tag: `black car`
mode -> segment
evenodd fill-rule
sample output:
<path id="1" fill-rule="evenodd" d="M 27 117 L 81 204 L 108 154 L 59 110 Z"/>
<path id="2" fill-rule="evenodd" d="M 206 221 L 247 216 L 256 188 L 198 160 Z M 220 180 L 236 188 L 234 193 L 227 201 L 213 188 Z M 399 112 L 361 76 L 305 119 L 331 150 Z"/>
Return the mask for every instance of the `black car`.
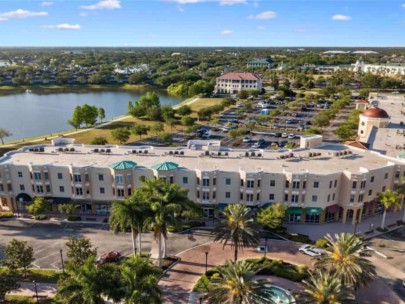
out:
<path id="1" fill-rule="evenodd" d="M 277 132 L 273 135 L 276 137 L 281 137 L 282 133 L 278 132 Z"/>

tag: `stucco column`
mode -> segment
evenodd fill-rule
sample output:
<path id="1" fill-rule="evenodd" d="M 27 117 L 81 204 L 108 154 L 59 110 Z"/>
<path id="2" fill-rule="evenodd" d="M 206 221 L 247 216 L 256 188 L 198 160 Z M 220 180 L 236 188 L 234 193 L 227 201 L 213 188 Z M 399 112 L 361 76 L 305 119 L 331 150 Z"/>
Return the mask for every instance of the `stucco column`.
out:
<path id="1" fill-rule="evenodd" d="M 356 223 L 357 217 L 359 210 L 360 209 L 354 209 L 353 211 L 352 224 L 355 225 Z"/>
<path id="2" fill-rule="evenodd" d="M 363 211 L 362 213 L 364 206 L 360 208 L 359 211 L 358 223 L 361 223 L 362 219 L 362 215 Z"/>
<path id="3" fill-rule="evenodd" d="M 345 207 L 343 208 L 342 223 L 344 224 L 346 223 L 347 215 L 347 210 L 349 210 Z"/>
<path id="4" fill-rule="evenodd" d="M 301 215 L 301 223 L 305 223 L 306 213 L 306 208 L 303 208 L 303 211 Z"/>
<path id="5" fill-rule="evenodd" d="M 322 214 L 320 216 L 319 220 L 319 224 L 324 224 L 325 220 L 325 216 L 326 210 L 325 208 L 322 212 Z"/>

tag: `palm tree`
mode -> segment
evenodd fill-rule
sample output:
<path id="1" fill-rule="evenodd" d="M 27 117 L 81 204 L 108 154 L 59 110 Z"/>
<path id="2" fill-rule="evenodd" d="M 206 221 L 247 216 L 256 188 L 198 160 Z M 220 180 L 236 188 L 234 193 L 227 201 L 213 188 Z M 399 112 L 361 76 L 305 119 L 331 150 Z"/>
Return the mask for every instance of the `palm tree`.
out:
<path id="1" fill-rule="evenodd" d="M 261 270 L 261 267 L 248 261 L 239 261 L 235 263 L 231 261 L 227 261 L 226 264 L 218 269 L 219 277 L 213 278 L 209 284 L 208 302 L 214 304 L 270 304 L 274 303 L 271 299 L 272 296 L 271 285 L 267 280 L 260 280 L 254 281 L 253 279 L 257 272 Z"/>
<path id="2" fill-rule="evenodd" d="M 316 266 L 333 273 L 338 277 L 345 286 L 352 286 L 356 289 L 368 285 L 373 280 L 376 275 L 375 266 L 368 260 L 360 256 L 360 253 L 365 246 L 365 243 L 358 237 L 349 233 L 343 233 L 339 234 L 335 234 L 335 240 L 328 234 L 324 237 L 328 242 L 326 249 L 326 256 L 316 262 Z"/>
<path id="3" fill-rule="evenodd" d="M 148 258 L 142 258 L 139 256 L 135 256 L 124 263 L 121 268 L 121 280 L 123 288 L 125 303 L 128 304 L 138 304 L 144 303 L 157 304 L 161 303 L 161 292 L 158 286 L 158 282 L 162 274 L 161 270 L 154 267 L 151 264 Z"/>
<path id="4" fill-rule="evenodd" d="M 328 272 L 318 271 L 315 277 L 311 272 L 309 280 L 305 280 L 303 281 L 305 288 L 302 296 L 306 299 L 305 303 L 318 304 L 342 304 L 347 303 L 351 300 L 354 300 L 354 296 L 349 289 L 344 287 L 339 279 Z"/>
<path id="5" fill-rule="evenodd" d="M 236 262 L 238 258 L 238 253 L 239 249 L 243 249 L 245 247 L 251 247 L 256 246 L 259 242 L 259 237 L 258 228 L 255 224 L 252 218 L 248 218 L 249 211 L 246 206 L 239 204 L 231 204 L 225 209 L 224 214 L 225 218 L 223 219 L 218 227 L 214 229 L 213 233 L 215 237 L 214 241 L 219 241 L 224 243 L 224 248 L 231 239 L 233 241 L 234 251 L 234 261 Z"/>
<path id="6" fill-rule="evenodd" d="M 126 200 L 120 201 L 113 201 L 111 209 L 111 214 L 109 220 L 111 230 L 115 233 L 119 233 L 121 231 L 125 231 L 130 226 L 132 238 L 133 252 L 136 255 L 136 238 L 138 238 L 139 253 L 143 252 L 142 251 L 141 238 L 142 229 L 147 216 L 148 210 L 146 203 L 137 195 L 133 195 L 132 197 Z"/>
<path id="7" fill-rule="evenodd" d="M 387 209 L 391 207 L 393 207 L 396 209 L 401 207 L 400 199 L 399 193 L 394 191 L 388 190 L 385 191 L 380 193 L 379 193 L 376 200 L 384 206 L 384 210 L 381 227 L 383 229 L 385 228 L 385 224 Z"/>

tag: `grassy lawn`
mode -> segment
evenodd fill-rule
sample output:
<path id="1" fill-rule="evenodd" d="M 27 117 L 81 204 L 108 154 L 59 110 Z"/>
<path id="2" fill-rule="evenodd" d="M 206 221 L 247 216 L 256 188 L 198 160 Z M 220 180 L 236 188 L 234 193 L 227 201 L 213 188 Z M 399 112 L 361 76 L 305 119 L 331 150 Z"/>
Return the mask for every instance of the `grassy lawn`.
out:
<path id="1" fill-rule="evenodd" d="M 52 283 L 56 284 L 62 274 L 62 272 L 58 270 L 45 269 L 41 269 L 31 268 L 32 269 L 28 269 L 27 275 L 23 277 L 23 273 L 22 270 L 17 271 L 20 277 L 19 276 L 19 281 L 26 282 L 31 282 L 34 280 L 38 282 L 45 283 Z"/>
<path id="2" fill-rule="evenodd" d="M 195 102 L 190 105 L 191 109 L 195 112 L 198 112 L 200 109 L 218 104 L 222 101 L 223 98 L 200 98 L 199 100 Z"/>
<path id="3" fill-rule="evenodd" d="M 7 295 L 6 298 L 6 300 L 10 302 L 7 303 L 16 304 L 32 304 L 37 303 L 35 298 L 23 296 Z M 40 299 L 40 303 L 49 304 L 53 304 L 57 303 L 57 302 L 51 299 Z"/>

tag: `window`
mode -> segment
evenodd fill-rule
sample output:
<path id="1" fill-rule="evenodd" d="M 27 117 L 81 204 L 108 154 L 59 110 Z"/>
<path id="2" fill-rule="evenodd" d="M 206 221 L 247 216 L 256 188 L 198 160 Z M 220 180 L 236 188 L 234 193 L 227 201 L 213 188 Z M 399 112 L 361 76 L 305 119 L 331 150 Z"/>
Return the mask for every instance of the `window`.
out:
<path id="1" fill-rule="evenodd" d="M 64 186 L 59 186 L 59 190 L 62 194 L 64 191 L 65 193 Z"/>
<path id="2" fill-rule="evenodd" d="M 289 198 L 289 195 L 287 194 L 285 194 L 284 201 L 287 202 L 288 202 Z"/>
<path id="3" fill-rule="evenodd" d="M 272 200 L 270 201 L 274 200 L 274 195 L 275 194 L 271 193 L 269 195 L 269 200 Z"/>
<path id="4" fill-rule="evenodd" d="M 293 189 L 299 189 L 300 187 L 300 181 L 293 181 Z"/>
<path id="5" fill-rule="evenodd" d="M 369 197 L 371 194 L 372 196 L 372 190 L 371 188 L 368 192 Z"/>
<path id="6" fill-rule="evenodd" d="M 365 180 L 361 182 L 361 184 L 360 188 L 363 189 L 366 187 L 366 181 Z"/>
<path id="7" fill-rule="evenodd" d="M 254 180 L 247 180 L 247 188 L 254 188 Z"/>
<path id="8" fill-rule="evenodd" d="M 373 183 L 375 179 L 375 177 L 373 176 L 371 176 L 370 182 Z"/>
<path id="9" fill-rule="evenodd" d="M 81 187 L 77 187 L 76 189 L 75 187 L 75 191 L 76 195 L 80 196 L 83 195 L 83 191 Z"/>
<path id="10" fill-rule="evenodd" d="M 203 186 L 205 187 L 209 187 L 210 183 L 209 182 L 209 178 L 203 178 Z"/>
<path id="11" fill-rule="evenodd" d="M 174 177 L 172 176 L 170 176 L 169 179 L 170 184 L 173 184 L 174 182 Z"/>
<path id="12" fill-rule="evenodd" d="M 396 171 L 395 178 L 399 178 L 400 176 L 400 171 Z"/>
<path id="13" fill-rule="evenodd" d="M 306 181 L 303 181 L 303 189 L 306 189 Z"/>
<path id="14" fill-rule="evenodd" d="M 37 180 L 41 180 L 41 173 L 39 172 L 34 172 L 34 179 Z"/>
<path id="15" fill-rule="evenodd" d="M 20 191 L 25 191 L 25 186 L 22 184 L 20 184 Z"/>
<path id="16" fill-rule="evenodd" d="M 246 201 L 249 202 L 253 202 L 253 194 L 246 194 Z"/>
<path id="17" fill-rule="evenodd" d="M 388 173 L 385 173 L 384 178 L 384 179 L 388 179 Z"/>
<path id="18" fill-rule="evenodd" d="M 21 178 L 23 177 L 23 175 L 21 171 L 18 172 L 18 177 Z"/>
<path id="19" fill-rule="evenodd" d="M 357 187 L 357 181 L 353 181 L 352 185 L 352 189 L 356 189 Z"/>
<path id="20" fill-rule="evenodd" d="M 80 183 L 81 181 L 81 175 L 79 174 L 74 174 L 74 179 L 75 183 Z"/>
<path id="21" fill-rule="evenodd" d="M 285 182 L 285 188 L 289 188 L 290 183 L 287 179 Z"/>
<path id="22" fill-rule="evenodd" d="M 216 199 L 216 191 L 213 191 L 213 199 Z"/>
<path id="23" fill-rule="evenodd" d="M 104 177 L 103 174 L 98 174 L 98 180 L 100 181 L 104 181 Z"/>
<path id="24" fill-rule="evenodd" d="M 257 187 L 260 187 L 261 186 L 261 182 L 260 178 L 257 182 Z"/>
<path id="25" fill-rule="evenodd" d="M 183 177 L 182 180 L 183 180 L 183 184 L 188 184 L 188 177 Z"/>
<path id="26" fill-rule="evenodd" d="M 260 193 L 257 193 L 256 198 L 257 201 L 260 201 Z"/>
<path id="27" fill-rule="evenodd" d="M 85 177 L 85 182 L 89 182 L 89 176 L 86 172 Z"/>
<path id="28" fill-rule="evenodd" d="M 209 192 L 207 191 L 203 191 L 202 195 L 203 193 L 203 195 L 202 199 L 205 200 L 209 200 Z"/>
<path id="29" fill-rule="evenodd" d="M 116 175 L 115 180 L 116 180 L 116 184 L 119 185 L 123 185 L 124 181 L 123 183 L 123 176 L 121 175 Z"/>
<path id="30" fill-rule="evenodd" d="M 351 194 L 350 198 L 350 202 L 353 203 L 355 199 L 355 195 L 353 194 Z"/>
<path id="31" fill-rule="evenodd" d="M 333 193 L 332 198 L 333 202 L 335 199 L 335 193 Z"/>
<path id="32" fill-rule="evenodd" d="M 244 181 L 242 178 L 240 181 L 240 186 L 243 187 L 244 185 Z"/>
<path id="33" fill-rule="evenodd" d="M 319 182 L 317 181 L 316 180 L 313 184 L 313 188 L 319 188 Z"/>
<path id="34" fill-rule="evenodd" d="M 126 176 L 127 182 L 127 184 L 131 184 L 132 182 L 132 175 L 131 174 L 127 174 Z"/>
<path id="35" fill-rule="evenodd" d="M 317 202 L 317 195 L 312 195 L 312 200 L 311 198 L 312 202 Z"/>
<path id="36" fill-rule="evenodd" d="M 225 198 L 229 198 L 227 199 L 231 198 L 231 192 L 225 192 Z"/>
<path id="37" fill-rule="evenodd" d="M 240 193 L 240 200 L 243 200 L 243 193 Z"/>
<path id="38" fill-rule="evenodd" d="M 291 195 L 291 202 L 294 203 L 298 203 L 298 201 L 299 195 Z"/>
<path id="39" fill-rule="evenodd" d="M 226 178 L 225 183 L 227 185 L 231 185 L 231 179 L 230 178 Z"/>
<path id="40" fill-rule="evenodd" d="M 383 186 L 382 188 L 382 192 L 384 192 L 386 190 L 386 186 Z"/>
<path id="41" fill-rule="evenodd" d="M 197 185 L 200 185 L 200 179 L 201 178 L 197 177 Z"/>
<path id="42" fill-rule="evenodd" d="M 327 202 L 330 202 L 330 194 L 328 194 L 327 198 Z"/>
<path id="43" fill-rule="evenodd" d="M 39 185 L 36 186 L 37 193 L 43 193 L 43 186 Z"/>
<path id="44" fill-rule="evenodd" d="M 333 181 L 330 181 L 329 184 L 329 189 L 333 188 L 332 187 Z"/>
<path id="45" fill-rule="evenodd" d="M 337 180 L 335 180 L 334 183 L 334 188 L 338 187 L 337 186 Z"/>
<path id="46" fill-rule="evenodd" d="M 358 198 L 358 202 L 362 202 L 363 200 L 363 194 L 360 194 Z"/>
<path id="47" fill-rule="evenodd" d="M 61 173 L 57 173 L 58 180 L 59 179 L 63 179 L 63 174 Z"/>
<path id="48" fill-rule="evenodd" d="M 198 200 L 200 197 L 200 193 L 201 192 L 197 191 L 197 196 Z"/>
<path id="49" fill-rule="evenodd" d="M 117 189 L 117 196 L 120 197 L 124 197 L 125 196 L 124 191 L 124 189 Z"/>
<path id="50" fill-rule="evenodd" d="M 49 180 L 49 173 L 48 172 L 44 172 L 44 178 L 45 180 Z"/>
<path id="51" fill-rule="evenodd" d="M 128 190 L 128 196 L 131 196 L 132 192 L 131 188 L 128 188 L 127 192 Z"/>
<path id="52" fill-rule="evenodd" d="M 46 185 L 46 192 L 48 193 L 52 192 L 51 191 L 50 185 Z"/>
<path id="53" fill-rule="evenodd" d="M 7 184 L 8 188 L 8 191 L 12 191 L 12 185 L 11 184 Z"/>
<path id="54" fill-rule="evenodd" d="M 276 182 L 274 181 L 276 180 L 270 180 L 270 185 L 271 187 L 275 187 Z"/>
<path id="55" fill-rule="evenodd" d="M 216 178 L 213 178 L 213 186 L 216 186 Z"/>
<path id="56" fill-rule="evenodd" d="M 100 189 L 100 194 L 105 194 L 105 188 L 104 187 L 100 187 L 99 191 Z"/>

